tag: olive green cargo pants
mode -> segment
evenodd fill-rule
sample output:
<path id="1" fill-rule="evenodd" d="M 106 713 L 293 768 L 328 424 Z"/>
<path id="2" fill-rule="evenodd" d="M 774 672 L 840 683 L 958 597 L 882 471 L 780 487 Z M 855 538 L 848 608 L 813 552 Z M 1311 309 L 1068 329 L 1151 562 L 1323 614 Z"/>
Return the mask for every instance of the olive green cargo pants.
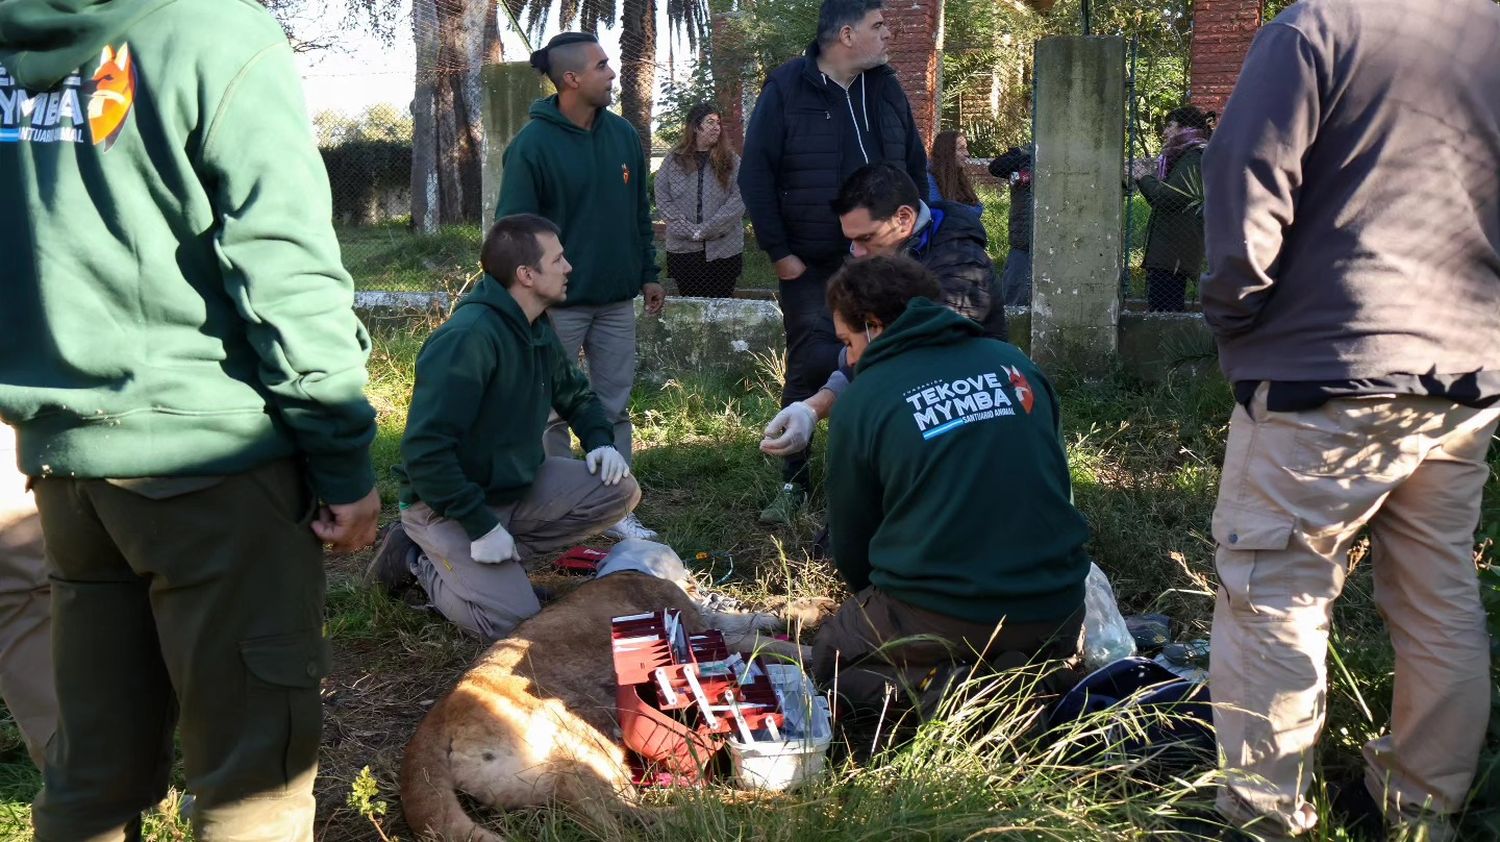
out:
<path id="1" fill-rule="evenodd" d="M 141 813 L 166 795 L 175 731 L 179 729 L 188 790 L 197 797 L 193 821 L 197 842 L 312 840 L 313 788 L 320 734 L 320 680 L 327 670 L 327 647 L 321 632 L 325 587 L 321 547 L 308 526 L 317 511 L 315 499 L 294 462 L 286 460 L 228 477 L 118 481 L 41 478 L 33 486 L 43 525 L 53 597 L 53 643 L 59 714 L 58 731 L 48 748 L 43 789 L 33 805 L 37 841 L 99 842 L 138 838 Z"/>

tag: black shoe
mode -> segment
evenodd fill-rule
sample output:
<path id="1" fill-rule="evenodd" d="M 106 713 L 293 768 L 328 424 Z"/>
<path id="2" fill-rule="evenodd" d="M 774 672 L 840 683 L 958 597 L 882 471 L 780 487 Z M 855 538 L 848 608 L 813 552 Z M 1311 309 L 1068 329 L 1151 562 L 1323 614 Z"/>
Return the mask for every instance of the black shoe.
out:
<path id="1" fill-rule="evenodd" d="M 1362 779 L 1356 778 L 1328 782 L 1328 798 L 1331 810 L 1354 840 L 1375 840 L 1385 838 L 1384 817 L 1379 804 L 1370 794 Z"/>
<path id="2" fill-rule="evenodd" d="M 363 580 L 365 584 L 380 587 L 389 597 L 398 597 L 416 584 L 416 577 L 412 570 L 414 562 L 421 549 L 408 537 L 402 525 L 398 522 L 388 528 L 365 572 Z"/>
<path id="3" fill-rule="evenodd" d="M 831 560 L 831 544 L 828 527 L 824 525 L 814 536 L 810 548 L 810 555 L 813 560 Z"/>

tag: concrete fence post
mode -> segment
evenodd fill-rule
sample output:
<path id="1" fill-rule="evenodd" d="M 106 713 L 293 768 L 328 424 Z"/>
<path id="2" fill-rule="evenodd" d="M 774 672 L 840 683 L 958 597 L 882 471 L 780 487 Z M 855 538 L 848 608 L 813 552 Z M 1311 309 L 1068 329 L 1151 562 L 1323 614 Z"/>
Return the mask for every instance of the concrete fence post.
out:
<path id="1" fill-rule="evenodd" d="M 487 229 L 493 219 L 503 172 L 502 155 L 511 140 L 529 120 L 528 111 L 533 102 L 551 92 L 551 86 L 525 62 L 509 62 L 489 65 L 482 69 L 484 141 L 482 151 L 482 225 Z"/>
<path id="2" fill-rule="evenodd" d="M 1114 365 L 1119 340 L 1124 124 L 1124 41 L 1118 37 L 1066 37 L 1043 38 L 1035 47 L 1034 170 L 1033 297 L 1031 327 L 1031 354 L 1040 364 L 1102 374 Z"/>

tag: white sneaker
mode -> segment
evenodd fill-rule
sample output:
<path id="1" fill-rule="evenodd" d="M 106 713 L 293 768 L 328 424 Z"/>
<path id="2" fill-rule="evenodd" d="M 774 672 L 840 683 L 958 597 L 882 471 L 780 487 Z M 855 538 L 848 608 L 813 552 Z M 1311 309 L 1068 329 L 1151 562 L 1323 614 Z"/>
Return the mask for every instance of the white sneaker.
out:
<path id="1" fill-rule="evenodd" d="M 657 540 L 659 536 L 657 532 L 644 526 L 634 513 L 630 513 L 615 525 L 606 530 L 604 534 L 609 537 L 622 540 L 627 539 L 638 539 L 652 541 Z"/>

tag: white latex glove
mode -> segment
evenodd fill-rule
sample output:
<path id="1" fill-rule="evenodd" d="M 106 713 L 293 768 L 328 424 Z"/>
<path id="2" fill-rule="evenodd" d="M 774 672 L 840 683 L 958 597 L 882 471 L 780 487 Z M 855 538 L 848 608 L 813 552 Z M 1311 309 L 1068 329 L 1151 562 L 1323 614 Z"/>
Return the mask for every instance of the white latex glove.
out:
<path id="1" fill-rule="evenodd" d="M 803 401 L 797 401 L 782 409 L 767 426 L 764 431 L 764 437 L 759 447 L 762 451 L 775 456 L 785 456 L 800 452 L 808 447 L 818 419 L 815 410 Z"/>
<path id="2" fill-rule="evenodd" d="M 629 466 L 623 456 L 613 446 L 607 445 L 595 449 L 587 454 L 585 460 L 586 466 L 590 474 L 598 474 L 603 484 L 612 486 L 616 484 L 624 477 L 630 474 Z"/>
<path id="3" fill-rule="evenodd" d="M 476 562 L 492 564 L 519 559 L 514 540 L 504 526 L 497 524 L 492 530 L 480 538 L 471 542 L 471 558 Z"/>

